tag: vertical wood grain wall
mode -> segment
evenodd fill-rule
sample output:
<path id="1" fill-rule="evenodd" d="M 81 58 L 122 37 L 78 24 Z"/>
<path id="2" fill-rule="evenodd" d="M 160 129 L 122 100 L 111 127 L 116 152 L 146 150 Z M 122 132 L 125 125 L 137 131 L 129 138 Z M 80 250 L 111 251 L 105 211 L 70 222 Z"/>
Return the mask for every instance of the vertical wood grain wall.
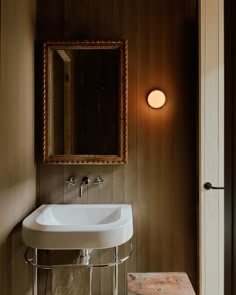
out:
<path id="1" fill-rule="evenodd" d="M 39 0 L 37 6 L 37 40 L 115 40 L 124 39 L 128 40 L 128 135 L 129 141 L 128 164 L 121 166 L 54 166 L 37 164 L 38 204 L 47 203 L 129 203 L 133 204 L 134 222 L 134 253 L 127 263 L 120 267 L 119 279 L 120 295 L 125 295 L 127 272 L 137 272 L 186 271 L 196 289 L 197 283 L 197 167 L 197 108 L 198 46 L 197 0 L 136 0 L 65 0 Z M 90 185 L 84 194 L 83 198 L 79 199 L 79 187 L 66 189 L 64 182 L 71 174 L 81 178 L 86 175 L 93 178 L 101 174 L 105 180 L 101 191 L 98 187 Z M 95 272 L 93 294 L 111 295 L 111 285 L 107 278 L 111 278 L 109 271 Z M 163 90 L 167 96 L 167 103 L 161 110 L 153 110 L 148 107 L 146 101 L 147 92 L 155 88 Z M 37 100 L 41 99 L 39 91 Z"/>
<path id="2" fill-rule="evenodd" d="M 0 7 L 1 19 L 0 30 L 0 134 L 0 248 L 0 295 L 31 295 L 31 270 L 24 262 L 24 252 L 26 248 L 22 242 L 20 222 L 34 209 L 36 202 L 36 167 L 34 153 L 34 53 L 35 27 L 35 19 L 36 1 L 28 0 L 0 0 Z"/>

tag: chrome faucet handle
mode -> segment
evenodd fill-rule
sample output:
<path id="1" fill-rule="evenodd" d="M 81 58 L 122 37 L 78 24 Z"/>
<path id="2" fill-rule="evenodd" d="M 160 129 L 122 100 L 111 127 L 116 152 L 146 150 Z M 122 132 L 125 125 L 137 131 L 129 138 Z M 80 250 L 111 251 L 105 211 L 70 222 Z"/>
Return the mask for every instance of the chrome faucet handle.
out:
<path id="1" fill-rule="evenodd" d="M 101 189 L 102 186 L 102 182 L 103 184 L 104 180 L 102 176 L 100 176 L 96 177 L 93 181 L 93 184 L 98 184 Z"/>
<path id="2" fill-rule="evenodd" d="M 77 183 L 78 179 L 76 177 L 72 176 L 70 176 L 66 181 L 65 179 L 65 183 L 69 184 L 68 185 L 67 188 L 70 188 L 68 187 L 73 186 Z"/>
<path id="3" fill-rule="evenodd" d="M 82 198 L 83 190 L 83 186 L 88 184 L 90 182 L 90 178 L 86 176 L 85 175 L 82 179 L 80 186 L 80 198 Z"/>

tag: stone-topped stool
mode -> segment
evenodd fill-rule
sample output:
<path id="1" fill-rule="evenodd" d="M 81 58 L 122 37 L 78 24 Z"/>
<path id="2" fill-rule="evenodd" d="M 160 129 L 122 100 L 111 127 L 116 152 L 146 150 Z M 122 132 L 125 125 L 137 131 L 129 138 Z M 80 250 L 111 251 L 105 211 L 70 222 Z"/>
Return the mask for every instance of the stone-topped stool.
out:
<path id="1" fill-rule="evenodd" d="M 186 273 L 172 272 L 166 273 L 128 273 L 128 295 L 196 295 L 189 279 Z"/>

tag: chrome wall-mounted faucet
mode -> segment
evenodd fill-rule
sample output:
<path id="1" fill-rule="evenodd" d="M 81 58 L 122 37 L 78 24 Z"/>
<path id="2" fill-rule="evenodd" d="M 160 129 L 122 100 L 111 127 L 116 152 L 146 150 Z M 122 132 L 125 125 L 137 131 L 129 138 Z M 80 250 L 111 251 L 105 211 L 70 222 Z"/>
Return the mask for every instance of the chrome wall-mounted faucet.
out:
<path id="1" fill-rule="evenodd" d="M 79 192 L 79 197 L 82 198 L 84 186 L 89 184 L 91 180 L 90 179 L 88 176 L 84 176 L 81 181 L 80 183 Z M 67 189 L 71 188 L 69 187 L 71 186 L 75 186 L 77 184 L 78 180 L 78 178 L 73 176 L 70 176 L 65 182 L 67 185 Z M 103 184 L 104 180 L 102 176 L 98 176 L 91 182 L 95 185 L 99 185 L 100 189 L 102 186 L 102 182 Z"/>
<path id="2" fill-rule="evenodd" d="M 86 176 L 85 175 L 82 179 L 80 186 L 80 198 L 82 198 L 83 190 L 84 185 L 86 185 L 90 182 L 90 178 Z"/>

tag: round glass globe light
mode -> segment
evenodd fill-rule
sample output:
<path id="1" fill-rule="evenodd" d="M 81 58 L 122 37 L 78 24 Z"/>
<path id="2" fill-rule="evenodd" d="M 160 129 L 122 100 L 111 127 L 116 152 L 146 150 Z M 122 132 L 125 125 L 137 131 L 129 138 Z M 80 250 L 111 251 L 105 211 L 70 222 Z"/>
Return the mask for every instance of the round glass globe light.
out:
<path id="1" fill-rule="evenodd" d="M 165 95 L 162 91 L 158 90 L 154 90 L 152 91 L 148 94 L 147 101 L 150 107 L 154 108 L 155 109 L 160 108 L 164 105 L 166 101 L 166 97 Z"/>

